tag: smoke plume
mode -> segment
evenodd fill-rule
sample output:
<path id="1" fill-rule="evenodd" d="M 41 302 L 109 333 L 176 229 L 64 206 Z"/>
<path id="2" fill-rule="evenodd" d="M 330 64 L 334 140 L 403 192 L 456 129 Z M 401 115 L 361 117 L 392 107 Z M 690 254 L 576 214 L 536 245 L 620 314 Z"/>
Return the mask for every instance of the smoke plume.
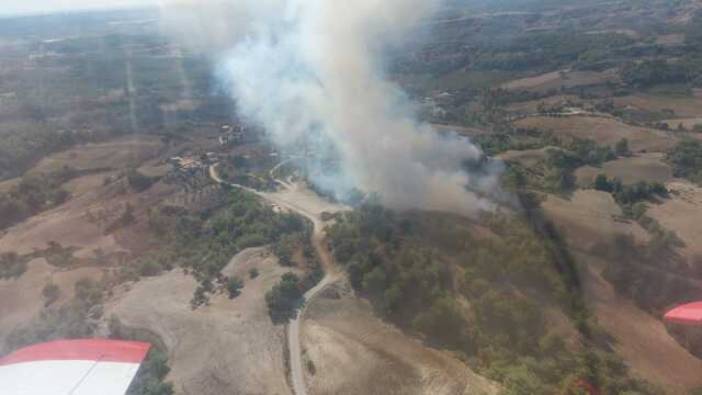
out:
<path id="1" fill-rule="evenodd" d="M 491 196 L 497 189 L 500 164 L 492 163 L 478 174 L 466 171 L 466 162 L 478 163 L 483 153 L 466 138 L 453 134 L 439 134 L 429 125 L 418 122 L 412 114 L 412 107 L 398 87 L 383 77 L 383 50 L 402 41 L 415 25 L 435 11 L 438 0 L 235 0 L 203 6 L 201 1 L 191 13 L 171 12 L 182 17 L 174 25 L 191 39 L 219 52 L 219 75 L 236 100 L 239 113 L 248 121 L 263 127 L 274 144 L 288 155 L 310 154 L 309 177 L 318 187 L 332 192 L 342 198 L 355 188 L 365 192 L 376 193 L 382 203 L 392 208 L 441 210 L 469 214 L 493 208 L 490 200 L 479 196 Z M 182 29 L 186 25 L 199 27 L 195 32 Z"/>

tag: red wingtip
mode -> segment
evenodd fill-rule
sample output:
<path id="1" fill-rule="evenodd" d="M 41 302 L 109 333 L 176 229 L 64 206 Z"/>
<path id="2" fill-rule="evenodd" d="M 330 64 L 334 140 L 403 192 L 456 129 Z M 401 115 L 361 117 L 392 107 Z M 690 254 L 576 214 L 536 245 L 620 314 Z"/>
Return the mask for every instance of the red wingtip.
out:
<path id="1" fill-rule="evenodd" d="M 83 339 L 79 340 L 61 340 L 29 346 L 16 351 L 0 360 L 0 366 L 36 361 L 59 360 L 90 360 L 110 362 L 141 363 L 151 347 L 149 343 L 129 341 L 125 341 L 102 339 Z"/>

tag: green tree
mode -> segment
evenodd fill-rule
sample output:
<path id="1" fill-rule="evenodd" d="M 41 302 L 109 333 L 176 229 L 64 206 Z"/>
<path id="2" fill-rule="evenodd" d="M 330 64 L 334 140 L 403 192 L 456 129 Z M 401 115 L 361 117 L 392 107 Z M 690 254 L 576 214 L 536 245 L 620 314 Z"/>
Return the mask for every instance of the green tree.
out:
<path id="1" fill-rule="evenodd" d="M 594 189 L 599 190 L 597 191 L 612 192 L 613 190 L 613 186 L 608 179 L 606 175 L 602 174 L 598 174 L 596 177 L 593 185 Z"/>
<path id="2" fill-rule="evenodd" d="M 298 276 L 292 273 L 285 273 L 282 277 L 279 283 L 274 286 L 270 291 L 266 293 L 265 299 L 269 310 L 269 314 L 273 322 L 278 323 L 286 322 L 295 317 L 297 310 L 301 305 L 303 301 L 303 294 L 300 287 L 300 280 Z"/>
<path id="3" fill-rule="evenodd" d="M 230 299 L 233 299 L 239 296 L 244 285 L 243 280 L 236 276 L 231 276 L 233 277 L 228 278 L 226 284 L 226 288 Z"/>
<path id="4" fill-rule="evenodd" d="M 626 156 L 630 155 L 629 143 L 627 139 L 623 138 L 617 142 L 615 146 L 615 149 L 617 156 Z"/>
<path id="5" fill-rule="evenodd" d="M 48 306 L 55 302 L 60 296 L 60 288 L 56 284 L 52 283 L 48 283 L 42 290 L 42 295 L 44 299 L 45 306 Z"/>

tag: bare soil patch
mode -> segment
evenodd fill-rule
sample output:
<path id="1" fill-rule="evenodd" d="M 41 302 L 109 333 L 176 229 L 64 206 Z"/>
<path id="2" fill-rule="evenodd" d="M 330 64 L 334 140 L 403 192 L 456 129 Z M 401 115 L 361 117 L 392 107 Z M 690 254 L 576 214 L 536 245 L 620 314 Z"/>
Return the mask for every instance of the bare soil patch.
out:
<path id="1" fill-rule="evenodd" d="M 688 130 L 692 130 L 698 125 L 702 125 L 702 117 L 696 117 L 694 118 L 688 118 L 674 119 L 664 120 L 663 122 L 667 124 L 671 129 L 677 129 L 682 124 L 684 128 Z"/>
<path id="2" fill-rule="evenodd" d="M 67 182 L 62 186 L 74 197 L 80 196 L 85 193 L 96 190 L 104 185 L 107 178 L 116 176 L 119 172 L 114 171 L 105 172 L 96 174 L 91 174 L 76 178 Z"/>
<path id="3" fill-rule="evenodd" d="M 247 249 L 236 256 L 224 270 L 225 274 L 241 276 L 245 283 L 241 295 L 231 300 L 225 295 L 213 296 L 209 305 L 194 311 L 190 308 L 189 302 L 197 285 L 196 280 L 177 269 L 156 278 L 145 279 L 121 291 L 106 307 L 107 316 L 113 314 L 127 327 L 148 329 L 161 337 L 169 353 L 169 362 L 172 369 L 167 378 L 174 383 L 176 394 L 218 395 L 223 394 L 290 394 L 284 363 L 285 330 L 283 326 L 274 326 L 268 316 L 264 295 L 288 269 L 279 266 L 276 258 L 263 249 Z M 248 270 L 255 267 L 260 275 L 254 279 L 249 279 Z"/>
<path id="4" fill-rule="evenodd" d="M 671 197 L 662 202 L 662 204 L 652 205 L 647 212 L 648 215 L 655 219 L 665 228 L 675 232 L 680 239 L 686 244 L 683 250 L 689 258 L 702 257 L 702 188 L 685 181 L 674 181 L 667 184 L 667 188 L 671 191 Z"/>
<path id="5" fill-rule="evenodd" d="M 668 333 L 661 321 L 639 309 L 629 300 L 616 294 L 610 283 L 601 277 L 600 272 L 607 263 L 590 256 L 578 255 L 579 260 L 585 264 L 582 274 L 586 300 L 594 311 L 599 323 L 614 339 L 614 348 L 636 375 L 661 387 L 669 394 L 687 394 L 690 389 L 702 386 L 702 360 L 696 358 L 678 344 Z"/>
<path id="6" fill-rule="evenodd" d="M 510 90 L 521 90 L 542 91 L 557 90 L 562 88 L 570 88 L 580 86 L 598 85 L 603 84 L 609 81 L 614 81 L 618 78 L 616 72 L 611 70 L 602 72 L 584 71 L 557 71 L 531 77 L 519 79 L 503 84 L 502 88 Z"/>
<path id="7" fill-rule="evenodd" d="M 328 289 L 308 306 L 303 324 L 303 346 L 307 368 L 307 382 L 310 394 L 495 394 L 499 389 L 495 384 L 476 374 L 465 364 L 448 353 L 427 347 L 377 318 L 368 303 L 353 296 L 347 285 L 337 285 Z"/>
<path id="8" fill-rule="evenodd" d="M 664 110 L 673 110 L 676 116 L 686 118 L 702 117 L 702 94 L 696 92 L 693 96 L 668 96 L 639 93 L 632 95 L 615 98 L 613 100 L 616 105 L 621 106 L 626 106 L 643 111 L 660 112 Z"/>
<path id="9" fill-rule="evenodd" d="M 157 136 L 138 135 L 122 138 L 100 143 L 78 146 L 66 151 L 51 155 L 41 160 L 30 172 L 49 173 L 60 169 L 66 166 L 79 170 L 116 169 L 139 164 L 158 155 L 163 146 L 161 139 Z"/>
<path id="10" fill-rule="evenodd" d="M 604 174 L 610 178 L 617 178 L 626 184 L 632 184 L 641 181 L 666 183 L 673 178 L 672 168 L 663 161 L 665 155 L 661 153 L 645 153 L 604 163 L 601 168 L 586 166 L 579 168 L 575 173 L 577 179 L 578 185 L 585 187 L 592 185 L 595 178 L 598 174 Z"/>
<path id="11" fill-rule="evenodd" d="M 539 100 L 533 100 L 509 104 L 507 108 L 509 111 L 527 114 L 532 114 L 537 113 L 540 104 L 542 103 L 548 107 L 551 107 L 569 102 L 576 103 L 580 103 L 584 101 L 577 96 L 573 95 L 555 95 Z"/>
<path id="12" fill-rule="evenodd" d="M 622 213 L 620 208 L 609 193 L 592 190 L 577 190 L 569 200 L 550 195 L 542 205 L 547 216 L 563 231 L 567 238 L 573 242 L 578 249 L 589 250 L 601 243 L 611 242 L 615 235 L 628 234 L 640 241 L 647 241 L 649 237 L 647 232 L 638 223 L 620 218 Z"/>
<path id="13" fill-rule="evenodd" d="M 0 280 L 0 350 L 3 349 L 5 338 L 13 329 L 28 322 L 38 315 L 44 307 L 44 299 L 41 294 L 45 285 L 52 283 L 58 286 L 60 290 L 60 297 L 54 304 L 59 305 L 74 297 L 74 284 L 81 279 L 88 278 L 99 280 L 102 276 L 103 271 L 99 268 L 93 267 L 85 267 L 72 270 L 60 271 L 50 265 L 42 258 L 38 258 L 29 262 L 27 271 L 19 279 L 9 280 Z"/>
<path id="14" fill-rule="evenodd" d="M 658 36 L 656 40 L 656 44 L 666 46 L 676 46 L 684 44 L 685 38 L 685 34 L 678 34 L 674 33 L 672 34 L 666 34 Z"/>
<path id="15" fill-rule="evenodd" d="M 549 130 L 556 134 L 579 138 L 586 138 L 594 140 L 598 143 L 613 146 L 622 138 L 628 138 L 630 149 L 635 152 L 664 152 L 674 145 L 676 140 L 672 134 L 652 129 L 631 126 L 609 118 L 581 116 L 571 116 L 567 117 L 532 117 L 517 121 L 515 124 L 520 127 L 529 128 L 537 128 Z"/>
<path id="16" fill-rule="evenodd" d="M 22 180 L 19 178 L 12 178 L 14 179 L 10 179 L 3 181 L 0 182 L 0 193 L 4 193 L 9 191 L 18 184 Z"/>
<path id="17" fill-rule="evenodd" d="M 557 149 L 554 147 L 546 147 L 541 149 L 525 150 L 512 150 L 502 153 L 497 156 L 500 159 L 504 161 L 515 162 L 519 163 L 524 166 L 528 167 L 532 167 L 536 165 L 547 157 L 547 151 L 550 149 Z"/>

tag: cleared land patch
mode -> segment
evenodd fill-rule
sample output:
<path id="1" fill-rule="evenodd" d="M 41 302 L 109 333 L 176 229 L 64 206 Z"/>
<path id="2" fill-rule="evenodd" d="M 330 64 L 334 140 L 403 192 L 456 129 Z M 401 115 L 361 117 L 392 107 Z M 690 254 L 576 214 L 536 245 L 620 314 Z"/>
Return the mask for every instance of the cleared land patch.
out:
<path id="1" fill-rule="evenodd" d="M 660 204 L 652 205 L 648 210 L 647 214 L 658 221 L 664 228 L 674 231 L 677 235 L 685 244 L 684 250 L 689 258 L 702 257 L 702 188 L 684 181 L 674 181 L 667 184 L 667 188 L 671 191 L 671 196 Z"/>
<path id="2" fill-rule="evenodd" d="M 307 309 L 303 327 L 303 345 L 308 371 L 307 381 L 310 394 L 495 394 L 499 390 L 496 385 L 476 374 L 466 365 L 448 353 L 428 348 L 376 317 L 368 303 L 353 296 L 347 286 L 335 285 L 316 298 Z"/>
<path id="3" fill-rule="evenodd" d="M 691 96 L 672 96 L 654 95 L 642 93 L 638 93 L 633 95 L 613 98 L 614 103 L 619 106 L 629 106 L 641 110 L 655 112 L 661 112 L 665 110 L 673 110 L 676 116 L 681 117 L 690 118 L 702 116 L 702 93 L 696 93 Z"/>
<path id="4" fill-rule="evenodd" d="M 640 225 L 634 222 L 621 219 L 622 211 L 609 193 L 592 190 L 576 190 L 570 200 L 550 195 L 542 205 L 547 217 L 553 220 L 577 249 L 588 250 L 603 242 L 611 242 L 616 235 L 623 234 L 628 234 L 639 240 L 648 241 L 648 234 Z"/>
<path id="5" fill-rule="evenodd" d="M 177 393 L 188 394 L 213 395 L 238 393 L 253 394 L 290 394 L 284 364 L 284 352 L 285 332 L 283 326 L 274 326 L 268 315 L 264 295 L 288 269 L 281 267 L 276 258 L 268 253 L 266 249 L 257 248 L 243 251 L 235 257 L 223 271 L 224 274 L 235 274 L 244 280 L 244 287 L 238 297 L 230 300 L 227 295 L 212 296 L 210 304 L 193 311 L 189 303 L 198 282 L 178 269 L 158 277 L 146 279 L 122 290 L 106 309 L 106 317 L 113 314 L 127 327 L 147 329 L 156 333 L 164 342 L 169 354 L 169 361 L 172 369 L 167 379 L 173 382 Z M 254 279 L 249 278 L 248 271 L 255 267 L 260 274 Z"/>
<path id="6" fill-rule="evenodd" d="M 517 162 L 527 167 L 531 167 L 536 165 L 547 158 L 547 151 L 550 149 L 558 149 L 554 147 L 544 147 L 546 148 L 527 150 L 510 150 L 500 154 L 496 157 L 504 161 L 513 162 Z"/>
<path id="7" fill-rule="evenodd" d="M 84 278 L 89 278 L 97 280 L 102 276 L 102 270 L 94 267 L 87 267 L 64 271 L 60 271 L 48 264 L 44 258 L 37 258 L 28 263 L 27 272 L 17 279 L 11 280 L 0 280 L 0 350 L 2 350 L 5 342 L 5 337 L 18 326 L 28 322 L 40 313 L 44 307 L 44 299 L 42 295 L 42 290 L 46 284 L 52 283 L 58 286 L 60 290 L 60 297 L 54 304 L 60 304 L 73 297 L 75 283 Z"/>
<path id="8" fill-rule="evenodd" d="M 556 90 L 562 88 L 570 88 L 580 86 L 584 86 L 604 84 L 609 81 L 614 81 L 618 78 L 615 71 L 596 72 L 590 71 L 576 71 L 572 72 L 566 71 L 557 71 L 539 75 L 515 80 L 502 85 L 502 88 L 510 90 L 520 90 L 543 91 Z"/>
<path id="9" fill-rule="evenodd" d="M 158 136 L 145 136 L 131 136 L 105 142 L 78 146 L 66 151 L 51 155 L 42 159 L 29 173 L 50 173 L 61 169 L 65 166 L 78 170 L 90 170 L 117 169 L 136 165 L 156 156 L 164 145 Z"/>
<path id="10" fill-rule="evenodd" d="M 632 184 L 641 181 L 665 183 L 673 178 L 672 170 L 670 166 L 663 162 L 664 155 L 660 153 L 645 153 L 636 156 L 623 158 L 604 163 L 601 168 L 586 166 L 577 169 L 575 173 L 578 185 L 585 187 L 591 186 L 595 178 L 599 174 L 604 174 L 609 178 L 618 178 L 625 184 Z"/>
<path id="11" fill-rule="evenodd" d="M 660 386 L 669 394 L 688 394 L 687 390 L 702 386 L 702 361 L 696 358 L 678 344 L 668 333 L 661 321 L 639 309 L 627 298 L 617 295 L 611 284 L 602 278 L 600 271 L 608 263 L 590 256 L 580 254 L 576 257 L 586 266 L 581 270 L 587 303 L 592 307 L 600 325 L 614 338 L 613 345 L 617 352 L 627 363 L 636 375 Z"/>
<path id="12" fill-rule="evenodd" d="M 635 152 L 664 152 L 675 144 L 675 139 L 668 133 L 651 129 L 631 126 L 609 118 L 580 116 L 558 117 L 548 117 L 540 116 L 523 119 L 516 122 L 516 126 L 526 128 L 538 128 L 551 131 L 557 135 L 591 139 L 598 143 L 613 146 L 624 137 L 628 140 L 630 149 Z"/>

